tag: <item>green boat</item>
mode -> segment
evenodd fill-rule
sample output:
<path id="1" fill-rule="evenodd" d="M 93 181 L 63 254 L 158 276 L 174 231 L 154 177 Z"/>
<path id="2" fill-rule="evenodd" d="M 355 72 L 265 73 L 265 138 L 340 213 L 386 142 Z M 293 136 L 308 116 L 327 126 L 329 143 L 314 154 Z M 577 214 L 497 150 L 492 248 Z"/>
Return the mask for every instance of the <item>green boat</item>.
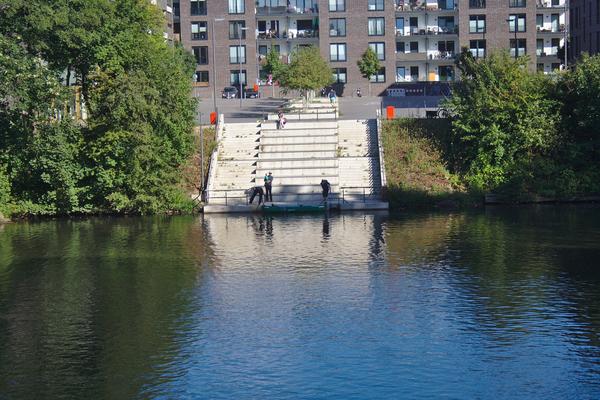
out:
<path id="1" fill-rule="evenodd" d="M 323 212 L 327 210 L 327 208 L 325 204 L 317 205 L 288 204 L 272 204 L 270 205 L 266 205 L 261 208 L 264 213 L 306 213 Z"/>

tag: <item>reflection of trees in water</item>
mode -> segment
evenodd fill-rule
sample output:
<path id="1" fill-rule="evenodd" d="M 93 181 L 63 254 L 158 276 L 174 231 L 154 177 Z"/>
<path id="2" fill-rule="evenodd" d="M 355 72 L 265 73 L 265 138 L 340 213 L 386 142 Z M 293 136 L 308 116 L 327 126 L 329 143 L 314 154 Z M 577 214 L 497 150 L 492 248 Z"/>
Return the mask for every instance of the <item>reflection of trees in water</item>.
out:
<path id="1" fill-rule="evenodd" d="M 386 255 L 390 268 L 413 266 L 405 273 L 418 273 L 421 268 L 431 268 L 440 263 L 451 272 L 445 283 L 451 286 L 456 300 L 469 299 L 457 312 L 464 312 L 467 319 L 474 318 L 498 337 L 505 333 L 505 338 L 513 338 L 516 331 L 526 334 L 526 326 L 533 321 L 567 318 L 583 326 L 572 339 L 586 341 L 599 349 L 600 321 L 600 267 L 600 216 L 597 209 L 588 209 L 552 208 L 538 208 L 500 209 L 465 214 L 404 216 L 399 220 L 390 221 L 385 231 Z"/>
<path id="2" fill-rule="evenodd" d="M 5 317 L 0 324 L 0 392 L 12 392 L 19 398 L 54 398 L 64 396 L 78 397 L 131 398 L 136 396 L 144 383 L 151 381 L 157 365 L 170 363 L 176 351 L 178 330 L 185 329 L 178 320 L 192 309 L 188 302 L 197 283 L 199 258 L 205 256 L 202 231 L 192 218 L 95 219 L 78 222 L 65 221 L 34 224 L 16 224 L 0 237 L 0 311 Z"/>

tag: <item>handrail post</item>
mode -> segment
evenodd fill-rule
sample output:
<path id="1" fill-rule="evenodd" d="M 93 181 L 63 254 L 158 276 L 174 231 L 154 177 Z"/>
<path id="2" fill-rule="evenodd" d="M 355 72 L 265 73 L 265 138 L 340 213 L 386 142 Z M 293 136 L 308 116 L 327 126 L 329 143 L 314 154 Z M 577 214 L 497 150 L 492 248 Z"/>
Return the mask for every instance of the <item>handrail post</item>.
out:
<path id="1" fill-rule="evenodd" d="M 228 203 L 228 200 L 227 191 L 225 191 L 225 204 L 227 207 Z"/>
<path id="2" fill-rule="evenodd" d="M 363 203 L 367 202 L 366 201 L 365 193 L 365 189 L 363 186 Z"/>

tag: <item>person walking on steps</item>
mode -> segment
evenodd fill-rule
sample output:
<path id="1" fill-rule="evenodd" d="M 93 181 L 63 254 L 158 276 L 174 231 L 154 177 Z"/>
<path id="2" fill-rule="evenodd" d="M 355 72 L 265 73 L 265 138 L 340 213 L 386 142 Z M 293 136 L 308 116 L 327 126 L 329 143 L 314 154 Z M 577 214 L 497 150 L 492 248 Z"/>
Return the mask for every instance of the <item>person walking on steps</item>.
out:
<path id="1" fill-rule="evenodd" d="M 269 202 L 267 201 L 273 202 L 272 193 L 272 187 L 273 177 L 271 172 L 269 172 L 264 178 L 264 184 L 266 195 L 265 202 Z"/>
<path id="2" fill-rule="evenodd" d="M 334 89 L 332 88 L 329 92 L 328 96 L 331 104 L 334 104 L 336 100 L 336 93 Z"/>
<path id="3" fill-rule="evenodd" d="M 262 187 L 260 186 L 256 186 L 252 188 L 251 188 L 246 191 L 246 193 L 251 195 L 250 199 L 249 200 L 249 204 L 252 204 L 254 199 L 257 195 L 259 196 L 258 205 L 262 204 L 264 192 Z"/>
<path id="4" fill-rule="evenodd" d="M 330 191 L 331 187 L 330 183 L 325 179 L 323 179 L 320 184 L 322 188 L 323 201 L 326 202 L 328 198 L 328 195 Z"/>

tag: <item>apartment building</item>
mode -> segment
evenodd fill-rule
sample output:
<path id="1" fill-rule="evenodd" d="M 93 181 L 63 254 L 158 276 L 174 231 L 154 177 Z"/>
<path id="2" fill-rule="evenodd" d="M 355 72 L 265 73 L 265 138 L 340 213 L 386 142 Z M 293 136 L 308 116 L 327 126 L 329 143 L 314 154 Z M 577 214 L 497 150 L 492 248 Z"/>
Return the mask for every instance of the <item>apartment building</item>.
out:
<path id="1" fill-rule="evenodd" d="M 298 46 L 318 46 L 323 57 L 330 62 L 338 95 L 352 95 L 358 87 L 365 93 L 370 84 L 360 73 L 356 63 L 369 46 L 375 51 L 381 63 L 381 71 L 370 79 L 372 94 L 381 94 L 391 87 L 416 85 L 425 82 L 446 82 L 458 79 L 454 60 L 462 47 L 468 48 L 475 57 L 485 57 L 491 50 L 508 49 L 513 56 L 529 55 L 531 67 L 549 73 L 561 67 L 560 50 L 565 44 L 567 16 L 564 0 L 180 0 L 174 4 L 176 33 L 180 31 L 181 43 L 195 55 L 198 67 L 195 76 L 196 95 L 211 98 L 214 88 L 218 96 L 223 87 L 240 83 L 266 85 L 271 82 L 260 67 L 271 48 L 277 50 L 285 64 Z"/>
<path id="2" fill-rule="evenodd" d="M 570 24 L 569 22 L 571 41 L 571 48 L 568 54 L 568 59 L 575 59 L 583 52 L 590 54 L 600 54 L 600 0 L 570 0 Z"/>
<path id="3" fill-rule="evenodd" d="M 165 40 L 172 42 L 174 39 L 174 25 L 173 17 L 174 13 L 173 6 L 173 0 L 150 0 L 151 3 L 157 6 L 162 10 L 165 17 L 165 25 L 163 33 Z"/>

